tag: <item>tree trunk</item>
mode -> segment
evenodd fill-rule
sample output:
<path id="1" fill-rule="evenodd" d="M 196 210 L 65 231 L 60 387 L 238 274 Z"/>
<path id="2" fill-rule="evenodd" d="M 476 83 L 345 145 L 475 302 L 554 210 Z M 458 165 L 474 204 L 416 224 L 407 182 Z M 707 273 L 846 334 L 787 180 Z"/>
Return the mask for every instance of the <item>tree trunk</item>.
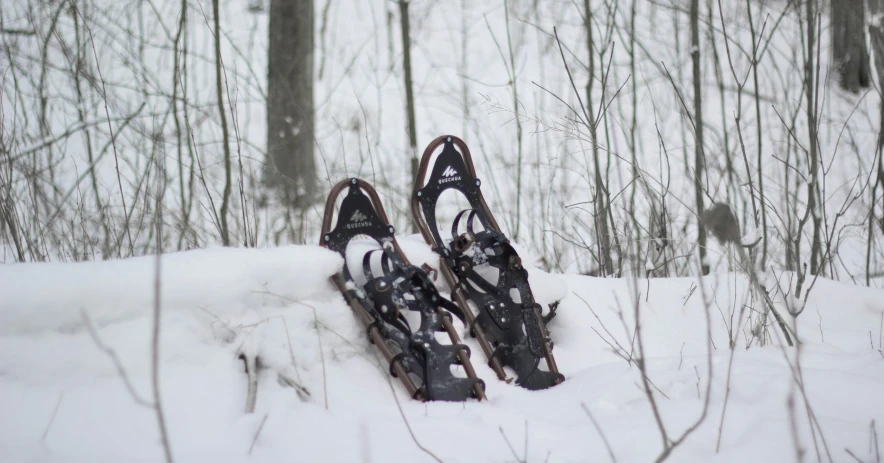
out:
<path id="1" fill-rule="evenodd" d="M 402 42 L 404 58 L 403 60 L 404 74 L 404 82 L 406 94 L 406 109 L 408 125 L 407 129 L 409 142 L 409 148 L 411 152 L 410 161 L 410 170 L 413 183 L 416 179 L 418 167 L 415 112 L 414 106 L 413 87 L 410 52 L 410 25 L 408 9 L 409 4 L 409 0 L 399 0 Z"/>
<path id="2" fill-rule="evenodd" d="M 222 68 L 221 45 L 220 34 L 221 36 L 219 13 L 219 0 L 213 0 L 214 30 L 216 85 L 217 102 L 222 132 L 222 140 L 224 156 L 224 163 L 225 181 L 220 212 L 220 229 L 222 242 L 224 246 L 231 246 L 230 235 L 227 219 L 231 189 L 231 156 L 229 142 L 229 132 L 226 117 L 226 113 L 224 105 L 224 87 L 222 77 Z M 161 253 L 161 249 L 159 247 L 156 252 Z"/>
<path id="3" fill-rule="evenodd" d="M 870 286 L 871 276 L 871 259 L 876 223 L 876 206 L 878 198 L 877 194 L 879 187 L 884 180 L 884 169 L 881 156 L 884 151 L 884 99 L 879 104 L 879 129 L 877 149 L 878 161 L 878 174 L 871 190 L 869 218 L 868 222 L 866 260 L 865 266 L 866 274 L 866 285 Z M 880 85 L 884 85 L 884 19 L 881 15 L 884 11 L 884 0 L 869 0 L 869 6 L 872 17 L 877 19 L 868 27 L 871 40 L 871 46 L 875 61 L 876 72 Z M 884 218 L 882 220 L 881 229 L 884 233 Z"/>
<path id="4" fill-rule="evenodd" d="M 587 36 L 587 44 L 589 63 L 589 74 L 586 88 L 587 104 L 586 112 L 588 119 L 593 156 L 595 191 L 593 197 L 594 213 L 594 222 L 598 239 L 600 276 L 609 276 L 614 274 L 611 252 L 611 238 L 607 220 L 608 220 L 607 187 L 603 179 L 600 161 L 599 145 L 597 135 L 598 120 L 594 119 L 595 109 L 593 103 L 592 87 L 595 76 L 593 30 L 592 25 L 593 15 L 589 0 L 584 0 L 585 14 L 585 24 Z"/>
<path id="5" fill-rule="evenodd" d="M 807 53 L 805 73 L 808 122 L 809 146 L 810 156 L 808 161 L 810 174 L 807 192 L 807 213 L 811 216 L 813 231 L 812 230 L 810 273 L 815 276 L 820 270 L 821 238 L 820 240 L 821 215 L 817 208 L 818 180 L 818 125 L 817 120 L 818 90 L 818 61 L 815 66 L 815 55 L 818 46 L 816 30 L 817 24 L 816 9 L 816 0 L 808 0 L 806 10 L 807 32 Z M 799 227 L 799 236 L 804 223 L 807 219 L 807 214 Z"/>
<path id="6" fill-rule="evenodd" d="M 832 0 L 831 5 L 831 23 L 833 63 L 837 73 L 840 86 L 844 89 L 856 93 L 862 88 L 867 88 L 870 84 L 870 70 L 869 55 L 866 46 L 864 21 L 865 17 L 864 0 Z"/>
<path id="7" fill-rule="evenodd" d="M 314 114 L 313 91 L 314 57 L 314 8 L 312 0 L 270 0 L 268 75 L 268 158 L 265 167 L 265 179 L 269 186 L 276 187 L 287 204 L 296 207 L 302 207 L 311 203 L 315 197 L 317 189 L 314 154 Z"/>
<path id="8" fill-rule="evenodd" d="M 706 261 L 706 236 L 705 229 L 698 218 L 704 213 L 703 181 L 702 183 L 705 162 L 703 128 L 700 58 L 699 27 L 698 28 L 699 10 L 698 0 L 692 0 L 690 10 L 691 48 L 694 97 L 694 118 L 696 137 L 694 176 L 695 197 L 698 220 L 698 247 L 702 270 L 702 275 L 709 274 L 709 267 Z"/>

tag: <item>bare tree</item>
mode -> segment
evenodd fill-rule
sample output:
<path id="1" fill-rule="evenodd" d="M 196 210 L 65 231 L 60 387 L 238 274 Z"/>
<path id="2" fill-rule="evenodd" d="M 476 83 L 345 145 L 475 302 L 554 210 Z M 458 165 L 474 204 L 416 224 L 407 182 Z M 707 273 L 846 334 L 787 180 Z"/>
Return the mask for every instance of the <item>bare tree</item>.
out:
<path id="1" fill-rule="evenodd" d="M 694 181 L 696 208 L 698 215 L 704 211 L 703 182 L 702 183 L 705 161 L 703 141 L 702 88 L 700 65 L 699 20 L 699 0 L 692 0 L 690 10 L 691 48 L 694 96 L 694 125 L 696 146 L 695 150 Z M 706 262 L 706 234 L 704 228 L 698 222 L 698 244 L 700 260 L 703 274 L 709 274 L 709 266 Z"/>
<path id="2" fill-rule="evenodd" d="M 312 0 L 270 0 L 267 113 L 268 123 L 268 159 L 265 168 L 265 179 L 269 185 L 276 187 L 287 205 L 299 207 L 309 204 L 317 193 L 314 152 L 314 105 L 313 101 L 314 47 L 314 6 Z"/>
<path id="3" fill-rule="evenodd" d="M 413 181 L 416 179 L 418 165 L 417 150 L 416 127 L 414 103 L 410 45 L 410 25 L 408 8 L 409 4 L 409 0 L 399 0 L 400 17 L 403 52 L 404 81 L 406 96 L 406 109 L 408 124 L 408 129 L 409 148 L 411 152 L 410 161 L 411 176 Z"/>
<path id="4" fill-rule="evenodd" d="M 806 31 L 807 35 L 805 49 L 805 92 L 807 103 L 806 107 L 809 141 L 809 154 L 808 163 L 809 173 L 807 187 L 807 207 L 805 213 L 798 226 L 798 240 L 809 215 L 812 216 L 812 237 L 811 246 L 810 273 L 814 275 L 820 270 L 821 242 L 820 236 L 821 222 L 821 217 L 817 209 L 817 201 L 819 192 L 818 177 L 819 170 L 818 123 L 817 114 L 819 102 L 819 93 L 818 89 L 819 81 L 819 63 L 818 56 L 815 64 L 815 53 L 818 53 L 818 40 L 816 12 L 818 9 L 816 0 L 808 0 L 806 6 Z M 796 254 L 800 256 L 800 242 L 796 246 Z"/>
<path id="5" fill-rule="evenodd" d="M 884 169 L 881 155 L 884 148 L 884 100 L 879 105 L 879 132 L 877 144 L 878 156 L 878 163 L 876 180 L 871 189 L 870 208 L 868 219 L 866 259 L 865 266 L 866 277 L 865 282 L 868 287 L 870 283 L 872 247 L 876 230 L 876 208 L 878 187 L 884 182 Z M 884 84 L 884 24 L 879 20 L 869 25 L 869 30 L 872 51 L 875 59 L 875 67 L 879 82 L 879 85 Z M 876 18 L 884 12 L 884 0 L 869 0 L 870 13 Z M 880 223 L 881 231 L 884 232 L 884 217 Z"/>
<path id="6" fill-rule="evenodd" d="M 222 77 L 223 67 L 221 55 L 221 34 L 219 12 L 219 0 L 213 0 L 214 35 L 216 82 L 217 103 L 219 111 L 222 133 L 222 140 L 224 156 L 225 179 L 220 216 L 221 239 L 224 246 L 230 246 L 230 235 L 227 220 L 231 187 L 231 156 L 229 142 L 229 133 L 224 105 L 223 90 L 223 82 Z M 161 252 L 161 248 L 157 248 L 157 254 Z"/>
<path id="7" fill-rule="evenodd" d="M 853 92 L 858 92 L 860 88 L 867 88 L 870 84 L 870 67 L 868 50 L 866 46 L 864 22 L 865 18 L 865 0 L 833 0 L 830 5 L 831 9 L 831 21 L 833 64 L 837 71 L 839 84 L 846 90 Z"/>
<path id="8" fill-rule="evenodd" d="M 593 14 L 589 0 L 584 0 L 584 18 L 587 37 L 588 67 L 589 74 L 586 87 L 587 107 L 585 113 L 590 132 L 590 139 L 592 146 L 595 189 L 592 202 L 595 208 L 594 215 L 599 245 L 599 254 L 600 274 L 607 276 L 614 274 L 613 263 L 611 252 L 611 235 L 607 221 L 609 204 L 607 186 L 602 177 L 602 168 L 600 162 L 599 144 L 597 136 L 598 118 L 591 117 L 595 112 L 594 108 L 592 88 L 595 77 L 595 49 L 592 24 Z"/>

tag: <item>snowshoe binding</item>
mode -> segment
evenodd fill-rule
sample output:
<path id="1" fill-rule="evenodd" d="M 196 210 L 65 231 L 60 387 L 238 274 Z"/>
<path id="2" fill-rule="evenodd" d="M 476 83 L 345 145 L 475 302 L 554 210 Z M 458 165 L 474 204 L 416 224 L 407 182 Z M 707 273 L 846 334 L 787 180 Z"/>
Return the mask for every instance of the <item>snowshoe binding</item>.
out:
<path id="1" fill-rule="evenodd" d="M 485 384 L 476 374 L 470 361 L 470 349 L 462 344 L 452 324 L 452 315 L 465 319 L 460 308 L 440 295 L 425 271 L 410 264 L 398 244 L 376 191 L 365 181 L 354 178 L 340 181 L 333 187 L 327 200 L 319 245 L 340 253 L 345 259 L 344 269 L 331 278 L 359 320 L 364 324 L 369 339 L 381 352 L 389 364 L 391 375 L 400 379 L 410 395 L 418 400 L 464 401 L 471 397 L 481 400 L 485 398 Z M 360 236 L 366 236 L 380 245 L 380 249 L 373 249 L 364 254 L 361 268 L 352 269 L 347 266 L 347 248 L 350 241 Z M 403 311 L 413 311 L 420 313 L 420 327 L 414 331 L 410 326 Z M 335 227 L 331 228 L 337 198 L 347 190 L 339 210 Z M 451 365 L 462 365 L 467 375 L 466 379 L 452 375 Z M 434 332 L 447 332 L 451 345 L 440 344 L 435 338 Z M 360 271 L 362 284 L 352 277 Z"/>
<path id="2" fill-rule="evenodd" d="M 520 258 L 498 225 L 484 200 L 468 148 L 462 140 L 453 136 L 441 136 L 431 142 L 423 153 L 414 187 L 411 206 L 413 216 L 425 240 L 440 256 L 442 273 L 452 291 L 452 298 L 462 307 L 469 324 L 470 332 L 479 342 L 492 368 L 501 380 L 506 380 L 505 366 L 510 368 L 516 373 L 516 384 L 530 390 L 545 389 L 561 383 L 565 378 L 558 371 L 552 352 L 552 345 L 546 329 L 541 306 L 535 302 L 528 280 L 528 272 L 522 267 Z M 436 207 L 441 194 L 448 189 L 456 190 L 465 196 L 471 207 L 458 213 L 453 222 L 450 241 L 442 240 L 436 214 Z M 431 174 L 427 175 L 431 158 L 441 145 L 442 149 L 433 164 Z M 546 371 L 540 368 L 540 360 L 546 360 Z M 468 300 L 476 306 L 478 313 L 474 314 Z M 465 233 L 457 234 L 463 221 Z M 555 307 L 550 307 L 549 319 L 555 312 Z M 481 230 L 476 232 L 476 223 L 481 224 Z M 496 282 L 492 277 L 496 269 Z"/>

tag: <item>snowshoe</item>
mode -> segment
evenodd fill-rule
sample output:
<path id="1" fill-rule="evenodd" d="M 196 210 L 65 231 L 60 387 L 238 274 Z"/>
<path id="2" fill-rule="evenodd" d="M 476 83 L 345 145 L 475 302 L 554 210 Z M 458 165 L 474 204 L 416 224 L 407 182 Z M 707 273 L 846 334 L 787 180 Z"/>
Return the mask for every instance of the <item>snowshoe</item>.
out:
<path id="1" fill-rule="evenodd" d="M 557 369 L 541 306 L 535 302 L 528 280 L 528 272 L 522 267 L 520 258 L 498 225 L 484 200 L 468 148 L 462 140 L 453 136 L 441 136 L 431 142 L 423 153 L 412 196 L 412 214 L 425 240 L 440 256 L 442 273 L 452 291 L 452 297 L 462 307 L 469 324 L 470 332 L 479 342 L 492 368 L 501 380 L 506 380 L 505 366 L 510 368 L 516 373 L 516 384 L 531 390 L 545 389 L 561 383 L 564 379 Z M 441 194 L 451 188 L 464 195 L 472 208 L 459 212 L 454 220 L 449 241 L 443 241 L 436 216 L 436 206 Z M 431 158 L 441 145 L 442 150 L 433 164 L 431 174 L 427 175 Z M 541 359 L 546 361 L 547 371 L 540 368 Z M 475 315 L 468 301 L 474 304 L 478 311 Z M 463 221 L 465 232 L 457 234 Z M 550 318 L 556 307 L 550 307 Z"/>
<path id="2" fill-rule="evenodd" d="M 399 378 L 410 395 L 418 400 L 464 401 L 469 398 L 484 399 L 485 384 L 476 374 L 470 361 L 470 349 L 462 344 L 452 324 L 452 314 L 463 320 L 464 316 L 459 307 L 441 296 L 424 270 L 410 264 L 398 244 L 376 191 L 365 181 L 354 178 L 340 181 L 333 187 L 327 199 L 321 233 L 320 245 L 341 254 L 345 260 L 343 271 L 331 277 L 359 320 L 364 324 L 368 338 L 381 352 L 390 366 L 390 374 Z M 347 264 L 347 248 L 350 241 L 360 236 L 366 236 L 380 245 L 380 249 L 372 249 L 363 255 L 361 268 L 350 268 Z M 420 327 L 414 331 L 403 314 L 406 310 L 420 313 Z M 347 190 L 338 212 L 335 227 L 331 228 L 336 201 L 343 191 Z M 467 375 L 466 379 L 452 375 L 451 365 L 462 365 Z M 447 332 L 451 345 L 440 344 L 434 336 L 434 332 Z"/>

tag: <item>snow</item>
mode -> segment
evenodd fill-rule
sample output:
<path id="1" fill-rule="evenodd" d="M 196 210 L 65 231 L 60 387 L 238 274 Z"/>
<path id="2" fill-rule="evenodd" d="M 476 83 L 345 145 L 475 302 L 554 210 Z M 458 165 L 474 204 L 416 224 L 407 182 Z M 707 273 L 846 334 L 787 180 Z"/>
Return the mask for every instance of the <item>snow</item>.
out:
<path id="1" fill-rule="evenodd" d="M 631 345 L 638 303 L 647 370 L 667 433 L 675 439 L 701 414 L 708 377 L 706 345 L 711 338 L 712 386 L 707 419 L 671 456 L 671 461 L 792 461 L 795 454 L 788 401 L 793 396 L 796 432 L 807 458 L 816 458 L 804 402 L 790 369 L 799 354 L 804 387 L 834 461 L 845 461 L 845 448 L 870 461 L 871 422 L 884 423 L 884 354 L 880 353 L 884 292 L 819 278 L 795 327 L 802 342 L 800 350 L 783 348 L 771 327 L 772 345 L 746 347 L 746 319 L 735 335 L 729 397 L 719 452 L 715 451 L 730 356 L 728 327 L 735 324 L 748 292 L 744 278 L 723 272 L 704 278 L 617 280 L 545 273 L 533 266 L 529 252 L 524 260 L 539 301 L 563 300 L 550 326 L 558 365 L 567 380 L 551 390 L 530 392 L 497 380 L 473 339 L 467 339 L 478 374 L 486 381 L 488 402 L 421 403 L 410 400 L 365 337 L 363 329 L 327 278 L 342 265 L 336 254 L 313 246 L 289 246 L 273 249 L 214 249 L 163 255 L 160 387 L 172 450 L 177 461 L 433 461 L 412 442 L 396 402 L 420 443 L 443 461 L 609 461 L 607 450 L 584 407 L 598 424 L 618 461 L 650 461 L 661 452 L 661 439 L 636 366 L 617 355 L 610 346 L 622 346 L 626 357 L 639 355 Z M 161 461 L 162 455 L 154 411 L 133 401 L 114 364 L 84 329 L 82 311 L 88 315 L 102 343 L 115 352 L 139 397 L 152 398 L 150 367 L 154 258 L 132 259 L 81 264 L 19 264 L 0 267 L 0 410 L 0 452 L 6 461 Z M 257 406 L 254 414 L 245 414 L 246 374 L 237 354 L 246 350 L 259 358 Z M 438 261 L 416 235 L 399 240 L 412 263 L 438 266 Z M 705 300 L 709 301 L 710 333 L 707 337 Z M 301 385 L 309 394 L 285 385 Z"/>
<path id="2" fill-rule="evenodd" d="M 662 442 L 635 360 L 635 307 L 638 303 L 648 373 L 668 436 L 675 438 L 701 415 L 708 377 L 706 345 L 711 340 L 712 386 L 706 421 L 670 456 L 670 461 L 792 461 L 798 446 L 808 461 L 852 461 L 845 448 L 867 461 L 878 461 L 870 444 L 884 421 L 884 292 L 845 283 L 864 280 L 866 235 L 858 231 L 870 209 L 861 199 L 839 223 L 836 212 L 854 179 L 874 163 L 880 99 L 852 97 L 823 84 L 819 139 L 825 186 L 824 236 L 838 237 L 832 260 L 839 283 L 809 275 L 799 298 L 793 291 L 773 297 L 780 314 L 803 310 L 794 328 L 802 342 L 800 349 L 784 349 L 776 327 L 768 328 L 771 343 L 762 346 L 748 337 L 763 305 L 751 297 L 745 277 L 727 272 L 730 253 L 711 249 L 704 262 L 715 272 L 705 279 L 604 279 L 545 273 L 536 267 L 588 273 L 598 266 L 587 243 L 594 242 L 591 210 L 567 206 L 592 197 L 592 171 L 585 147 L 566 121 L 571 112 L 534 82 L 573 105 L 578 103 L 549 33 L 556 25 L 579 87 L 588 77 L 579 64 L 586 35 L 572 2 L 510 4 L 518 83 L 512 81 L 491 36 L 507 36 L 500 2 L 412 2 L 418 147 L 442 133 L 460 134 L 471 147 L 488 202 L 507 234 L 524 238 L 519 249 L 539 303 L 562 301 L 550 328 L 565 383 L 547 391 L 529 392 L 496 380 L 472 338 L 473 364 L 489 388 L 487 403 L 413 403 L 394 380 L 328 278 L 343 265 L 337 255 L 314 246 L 199 250 L 162 256 L 160 389 L 175 461 L 432 461 L 411 441 L 405 419 L 420 442 L 443 461 L 609 461 L 596 421 L 619 462 L 655 460 Z M 53 462 L 162 461 L 155 411 L 135 403 L 114 362 L 98 345 L 112 349 L 138 397 L 152 401 L 151 347 L 155 259 L 148 257 L 105 262 L 1 265 L 0 274 L 0 460 Z M 158 126 L 157 116 L 169 112 L 173 48 L 158 32 L 177 28 L 181 2 L 96 2 L 87 22 L 108 93 L 84 86 L 93 148 L 108 146 L 108 117 L 118 136 L 113 151 L 101 150 L 90 164 L 73 100 L 67 43 L 73 45 L 73 15 L 61 15 L 52 40 L 42 41 L 56 6 L 14 0 L 3 4 L 7 29 L 40 26 L 34 39 L 9 37 L 12 77 L 5 81 L 0 124 L 13 139 L 12 153 L 51 160 L 53 143 L 58 179 L 45 190 L 68 192 L 55 213 L 22 224 L 95 247 L 102 235 L 85 177 L 94 168 L 104 209 L 117 229 L 151 207 L 136 200 L 124 208 L 119 199 L 137 197 L 149 144 L 142 135 L 163 129 L 162 152 L 175 153 L 175 135 Z M 328 77 L 316 79 L 318 178 L 329 187 L 341 178 L 356 176 L 372 180 L 396 229 L 410 229 L 408 153 L 396 6 L 358 0 L 322 4 L 332 14 L 318 50 Z M 679 152 L 694 145 L 675 92 L 691 89 L 685 16 L 651 1 L 637 14 L 638 68 L 629 70 L 628 45 L 616 44 L 608 89 L 594 84 L 595 98 L 611 95 L 609 152 L 610 189 L 623 202 L 633 181 L 624 162 L 633 100 L 637 105 L 636 151 L 642 182 L 667 202 L 639 198 L 639 218 L 662 206 L 672 219 L 667 235 L 652 237 L 658 252 L 644 267 L 695 254 L 692 177 Z M 748 92 L 742 95 L 744 148 L 726 144 L 720 135 L 735 132 L 736 90 L 729 90 L 720 102 L 706 38 L 702 45 L 710 200 L 729 199 L 744 225 L 752 226 L 746 192 L 732 198 L 723 179 L 724 157 L 746 149 L 747 172 L 764 171 L 771 255 L 758 281 L 794 289 L 795 275 L 780 270 L 784 260 L 782 205 L 804 212 L 803 185 L 791 206 L 781 177 L 790 169 L 775 157 L 792 137 L 808 140 L 801 121 L 793 135 L 776 113 L 806 115 L 799 59 L 802 30 L 794 11 L 768 33 L 771 52 L 759 62 L 762 134 L 757 132 Z M 245 174 L 246 212 L 261 219 L 255 234 L 261 247 L 274 246 L 290 220 L 277 209 L 258 207 L 266 128 L 267 14 L 245 14 L 242 2 L 221 2 L 225 75 L 230 78 L 230 111 Z M 213 37 L 205 11 L 193 4 L 188 15 L 188 111 L 195 125 L 190 137 L 200 148 L 202 185 L 182 191 L 170 180 L 164 201 L 170 218 L 179 213 L 178 195 L 194 196 L 195 247 L 218 243 L 211 214 L 223 186 L 220 126 L 205 108 L 215 108 Z M 741 5 L 723 4 L 732 51 L 753 46 Z M 246 378 L 240 354 L 259 359 L 259 387 L 255 414 L 245 414 Z M 418 235 L 398 238 L 413 264 L 439 268 L 438 258 Z M 509 102 L 515 83 L 525 118 L 525 162 L 516 170 L 517 135 Z M 32 210 L 28 165 L 14 165 L 13 188 L 20 212 Z M 145 223 L 132 220 L 136 254 L 155 252 Z M 72 257 L 67 249 L 48 249 L 49 260 L 101 259 L 100 249 Z M 47 88 L 36 89 L 42 46 L 48 46 Z M 40 98 L 49 100 L 49 137 L 36 121 Z M 308 215 L 303 240 L 316 242 L 321 216 Z M 239 200 L 232 203 L 233 235 L 244 235 Z M 780 14 L 775 2 L 754 12 L 758 19 Z M 10 242 L 0 240 L 2 263 L 14 261 Z M 619 226 L 632 223 L 618 204 L 611 219 Z M 165 163 L 169 180 L 185 175 L 174 161 Z M 806 267 L 810 240 L 803 238 L 799 259 Z M 749 229 L 741 241 L 754 242 L 765 230 Z M 616 89 L 634 77 L 640 84 L 634 92 Z M 735 53 L 737 73 L 742 75 L 749 61 Z M 119 149 L 122 174 L 106 154 Z M 815 436 L 809 425 L 808 408 L 820 421 Z M 799 360 L 806 403 L 794 375 Z M 463 205 L 438 210 L 450 219 Z M 134 60 L 137 38 L 147 50 Z M 719 451 L 716 446 L 728 389 Z M 625 15 L 613 15 L 622 34 Z M 831 54 L 820 53 L 824 74 Z M 718 57 L 727 56 L 719 34 Z M 872 274 L 881 258 L 873 254 Z"/>
<path id="3" fill-rule="evenodd" d="M 62 265 L 23 264 L 0 267 L 0 334 L 17 334 L 50 330 L 70 331 L 78 329 L 82 321 L 81 311 L 85 311 L 94 322 L 100 325 L 130 320 L 149 313 L 153 306 L 154 257 L 140 257 L 112 262 L 90 262 Z M 183 306 L 190 310 L 198 306 L 217 315 L 259 305 L 273 298 L 260 292 L 267 292 L 291 299 L 308 299 L 318 294 L 326 294 L 331 287 L 327 277 L 341 266 L 341 259 L 334 253 L 316 246 L 288 246 L 273 249 L 251 250 L 218 248 L 163 255 L 162 268 L 162 305 L 173 310 Z M 208 287 L 216 289 L 205 293 L 192 291 L 196 288 Z"/>
<path id="4" fill-rule="evenodd" d="M 747 246 L 751 246 L 756 244 L 760 239 L 759 233 L 757 229 L 752 225 L 748 225 L 752 228 L 747 229 L 746 233 L 742 236 L 740 240 L 740 244 Z"/>

